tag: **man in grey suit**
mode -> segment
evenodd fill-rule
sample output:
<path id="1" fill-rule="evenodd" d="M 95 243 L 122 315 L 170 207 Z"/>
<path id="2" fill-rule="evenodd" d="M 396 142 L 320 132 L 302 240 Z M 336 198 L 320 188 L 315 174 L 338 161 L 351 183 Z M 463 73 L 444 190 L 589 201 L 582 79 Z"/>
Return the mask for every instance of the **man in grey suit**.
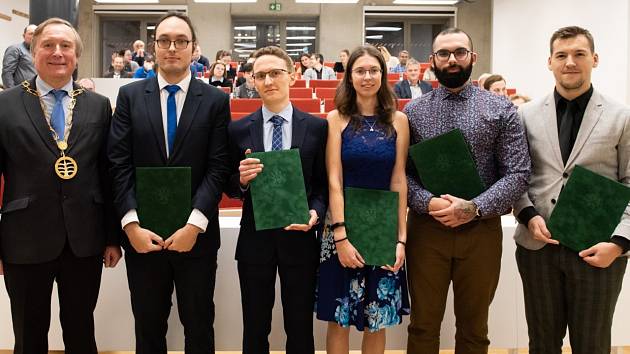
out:
<path id="1" fill-rule="evenodd" d="M 630 249 L 630 205 L 626 210 L 608 242 L 602 242 L 578 253 L 560 244 L 545 226 L 559 195 L 575 166 L 579 165 L 630 186 L 630 109 L 609 99 L 594 89 L 591 83 L 591 72 L 598 64 L 598 56 L 594 51 L 594 40 L 588 30 L 578 27 L 566 27 L 558 30 L 550 37 L 551 54 L 547 64 L 555 79 L 555 89 L 553 93 L 523 106 L 520 112 L 528 138 L 532 164 L 529 189 L 514 206 L 514 213 L 520 221 L 515 234 L 517 244 L 516 259 L 523 283 L 526 315 L 528 326 L 530 353 L 560 353 L 568 325 L 573 354 L 610 354 L 612 320 L 628 259 L 620 256 Z"/>
<path id="2" fill-rule="evenodd" d="M 22 42 L 8 47 L 4 53 L 2 71 L 2 81 L 5 89 L 20 85 L 25 80 L 29 80 L 36 75 L 35 67 L 34 67 L 30 50 L 30 46 L 33 34 L 37 26 L 32 24 L 24 28 L 23 37 L 24 41 Z"/>

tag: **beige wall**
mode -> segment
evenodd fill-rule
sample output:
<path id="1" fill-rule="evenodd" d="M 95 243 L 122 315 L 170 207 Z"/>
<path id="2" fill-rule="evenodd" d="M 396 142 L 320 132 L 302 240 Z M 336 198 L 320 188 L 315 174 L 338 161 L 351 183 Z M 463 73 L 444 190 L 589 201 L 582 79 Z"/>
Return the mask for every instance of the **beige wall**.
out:
<path id="1" fill-rule="evenodd" d="M 364 5 L 392 5 L 391 0 L 360 0 L 358 4 L 347 5 L 321 4 L 297 4 L 293 1 L 280 0 L 282 12 L 270 12 L 268 8 L 270 1 L 261 0 L 253 4 L 208 4 L 196 3 L 192 0 L 161 0 L 160 4 L 169 4 L 188 5 L 188 12 L 196 28 L 204 55 L 212 61 L 216 52 L 220 49 L 230 48 L 232 41 L 232 18 L 253 18 L 260 19 L 312 17 L 319 17 L 319 50 L 327 60 L 336 60 L 340 49 L 351 49 L 363 43 L 363 25 L 362 10 Z M 473 3 L 463 3 L 458 6 L 458 26 L 470 33 L 474 41 L 475 49 L 479 54 L 479 61 L 473 73 L 473 77 L 490 70 L 491 56 L 491 40 L 492 4 L 491 0 L 478 0 Z M 79 31 L 86 44 L 86 49 L 79 63 L 79 76 L 91 76 L 97 73 L 95 69 L 93 52 L 97 50 L 99 38 L 94 38 L 98 28 L 98 17 L 92 14 L 93 1 L 79 1 Z"/>

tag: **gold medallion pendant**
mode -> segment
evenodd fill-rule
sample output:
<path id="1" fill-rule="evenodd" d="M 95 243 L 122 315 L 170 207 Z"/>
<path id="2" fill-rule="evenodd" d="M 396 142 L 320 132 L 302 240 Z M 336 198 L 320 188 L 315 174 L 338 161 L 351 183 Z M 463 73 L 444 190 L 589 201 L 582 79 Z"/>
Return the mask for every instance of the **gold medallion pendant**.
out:
<path id="1" fill-rule="evenodd" d="M 78 166 L 76 162 L 73 158 L 63 155 L 58 159 L 56 160 L 55 165 L 55 171 L 58 176 L 62 179 L 67 180 L 72 179 L 76 175 L 78 170 Z"/>
<path id="2" fill-rule="evenodd" d="M 61 151 L 65 151 L 66 150 L 68 146 L 66 142 L 67 141 L 60 140 L 56 142 L 58 147 Z"/>

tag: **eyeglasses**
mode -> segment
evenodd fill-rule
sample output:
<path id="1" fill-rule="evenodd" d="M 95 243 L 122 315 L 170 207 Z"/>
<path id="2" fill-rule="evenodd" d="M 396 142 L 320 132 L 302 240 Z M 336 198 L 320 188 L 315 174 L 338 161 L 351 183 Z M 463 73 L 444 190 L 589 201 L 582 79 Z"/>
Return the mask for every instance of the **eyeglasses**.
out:
<path id="1" fill-rule="evenodd" d="M 352 70 L 353 74 L 357 75 L 359 77 L 365 77 L 368 72 L 372 78 L 373 77 L 380 75 L 383 71 L 379 68 L 377 67 L 373 67 L 368 70 L 367 70 L 363 68 L 359 68 Z"/>
<path id="2" fill-rule="evenodd" d="M 288 71 L 284 69 L 272 69 L 272 70 L 265 72 L 257 72 L 253 74 L 254 79 L 257 81 L 264 81 L 268 75 L 272 81 L 285 73 L 288 73 Z"/>
<path id="3" fill-rule="evenodd" d="M 191 40 L 179 39 L 172 41 L 168 39 L 158 39 L 155 41 L 159 49 L 170 49 L 172 43 L 176 47 L 174 48 L 179 50 L 187 48 L 190 43 L 192 42 Z"/>
<path id="4" fill-rule="evenodd" d="M 449 59 L 452 53 L 453 54 L 456 60 L 462 60 L 466 59 L 468 55 L 471 51 L 465 48 L 458 48 L 454 51 L 450 51 L 445 49 L 438 50 L 432 54 L 439 60 L 444 61 L 450 60 Z"/>

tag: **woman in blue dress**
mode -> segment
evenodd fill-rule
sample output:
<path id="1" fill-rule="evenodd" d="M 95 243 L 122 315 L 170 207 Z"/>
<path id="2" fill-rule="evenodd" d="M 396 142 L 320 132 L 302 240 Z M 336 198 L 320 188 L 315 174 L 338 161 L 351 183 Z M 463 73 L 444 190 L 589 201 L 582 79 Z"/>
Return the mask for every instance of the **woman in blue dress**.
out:
<path id="1" fill-rule="evenodd" d="M 337 109 L 327 115 L 329 126 L 326 159 L 329 178 L 329 191 L 330 209 L 322 239 L 317 306 L 317 319 L 328 321 L 327 342 L 327 354 L 349 353 L 349 331 L 351 325 L 363 333 L 362 353 L 385 353 L 385 328 L 402 323 L 402 315 L 410 314 L 404 265 L 406 233 L 407 188 L 405 170 L 409 141 L 409 130 L 407 117 L 396 109 L 395 97 L 387 82 L 386 65 L 383 57 L 375 47 L 365 46 L 355 49 L 348 60 L 346 74 L 337 90 L 335 101 Z M 395 191 L 399 193 L 398 214 L 398 239 L 395 264 L 379 267 L 365 265 L 362 257 L 347 238 L 344 222 L 344 187 L 352 187 Z M 384 213 L 397 211 L 383 210 Z"/>

